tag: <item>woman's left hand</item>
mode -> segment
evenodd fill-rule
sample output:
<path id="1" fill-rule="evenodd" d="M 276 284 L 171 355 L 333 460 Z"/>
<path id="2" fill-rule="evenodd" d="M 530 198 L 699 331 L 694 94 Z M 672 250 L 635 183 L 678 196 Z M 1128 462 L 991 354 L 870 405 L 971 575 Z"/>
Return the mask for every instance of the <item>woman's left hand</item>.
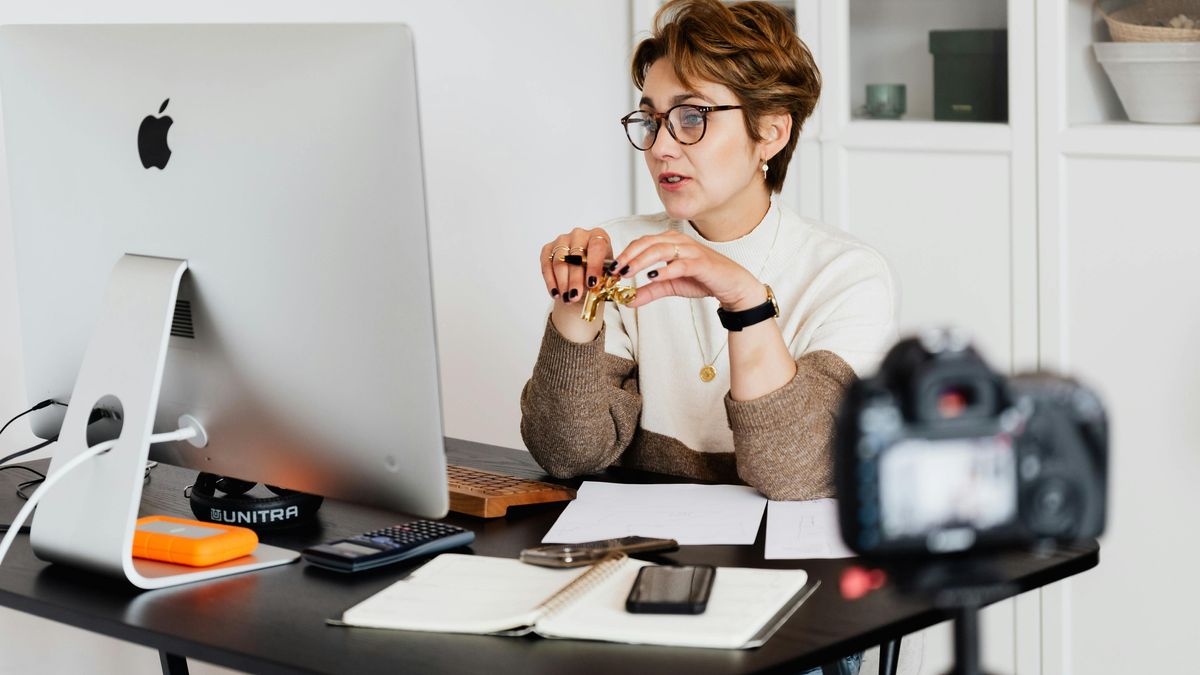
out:
<path id="1" fill-rule="evenodd" d="M 747 309 L 761 304 L 766 298 L 763 284 L 747 270 L 732 260 L 678 232 L 668 231 L 660 234 L 643 236 L 631 242 L 617 258 L 616 271 L 622 277 L 630 277 L 660 262 L 665 262 L 667 266 L 648 272 L 651 282 L 637 288 L 636 298 L 628 307 L 637 308 L 662 297 L 675 296 L 690 298 L 714 296 L 726 310 L 735 311 Z"/>

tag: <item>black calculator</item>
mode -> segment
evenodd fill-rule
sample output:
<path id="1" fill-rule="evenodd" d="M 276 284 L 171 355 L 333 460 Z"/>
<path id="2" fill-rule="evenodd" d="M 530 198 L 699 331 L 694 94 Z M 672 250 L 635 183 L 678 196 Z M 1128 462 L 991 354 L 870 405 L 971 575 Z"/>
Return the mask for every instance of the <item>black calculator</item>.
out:
<path id="1" fill-rule="evenodd" d="M 475 538 L 474 532 L 457 526 L 430 520 L 422 520 L 393 526 L 369 532 L 349 538 L 307 548 L 302 551 L 302 557 L 309 563 L 323 568 L 341 572 L 355 572 L 379 567 L 412 558 L 436 553 L 470 544 Z"/>

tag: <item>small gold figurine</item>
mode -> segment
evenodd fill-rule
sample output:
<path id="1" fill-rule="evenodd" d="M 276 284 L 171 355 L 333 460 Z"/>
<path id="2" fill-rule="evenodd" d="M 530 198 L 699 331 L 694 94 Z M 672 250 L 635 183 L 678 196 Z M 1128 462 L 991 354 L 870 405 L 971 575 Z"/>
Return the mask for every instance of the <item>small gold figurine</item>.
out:
<path id="1" fill-rule="evenodd" d="M 630 286 L 617 286 L 618 278 L 605 273 L 600 282 L 586 293 L 582 307 L 581 318 L 590 322 L 595 320 L 597 308 L 602 300 L 609 300 L 621 304 L 627 304 L 633 301 L 636 296 L 636 287 Z"/>

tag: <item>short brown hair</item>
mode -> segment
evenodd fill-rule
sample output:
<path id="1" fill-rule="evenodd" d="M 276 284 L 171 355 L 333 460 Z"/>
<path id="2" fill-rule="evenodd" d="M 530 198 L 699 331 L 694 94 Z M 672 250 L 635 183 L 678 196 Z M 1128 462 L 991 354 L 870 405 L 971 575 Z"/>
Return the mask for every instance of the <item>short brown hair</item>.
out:
<path id="1" fill-rule="evenodd" d="M 676 77 L 688 88 L 697 79 L 718 83 L 732 89 L 743 108 L 747 130 L 753 142 L 763 140 L 757 128 L 762 115 L 789 114 L 792 120 L 790 136 L 784 148 L 768 161 L 767 186 L 772 193 L 780 191 L 804 121 L 811 115 L 818 101 L 821 85 L 820 74 L 810 50 L 798 37 L 791 17 L 770 2 L 754 1 L 727 5 L 718 0 L 670 0 L 656 14 L 651 36 L 639 43 L 632 57 L 632 78 L 639 90 L 643 88 L 647 71 L 653 63 L 664 56 L 671 59 Z"/>

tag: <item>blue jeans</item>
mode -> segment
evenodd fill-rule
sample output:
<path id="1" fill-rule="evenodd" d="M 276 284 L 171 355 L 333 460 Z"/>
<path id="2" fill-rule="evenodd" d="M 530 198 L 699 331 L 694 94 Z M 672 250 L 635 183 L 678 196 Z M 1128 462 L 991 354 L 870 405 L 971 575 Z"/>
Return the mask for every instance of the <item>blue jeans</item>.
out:
<path id="1" fill-rule="evenodd" d="M 863 658 L 863 653 L 861 652 L 856 654 L 845 657 L 842 662 L 848 669 L 850 673 L 855 674 L 859 672 Z M 815 668 L 800 674 L 803 675 L 822 675 L 822 668 Z"/>

